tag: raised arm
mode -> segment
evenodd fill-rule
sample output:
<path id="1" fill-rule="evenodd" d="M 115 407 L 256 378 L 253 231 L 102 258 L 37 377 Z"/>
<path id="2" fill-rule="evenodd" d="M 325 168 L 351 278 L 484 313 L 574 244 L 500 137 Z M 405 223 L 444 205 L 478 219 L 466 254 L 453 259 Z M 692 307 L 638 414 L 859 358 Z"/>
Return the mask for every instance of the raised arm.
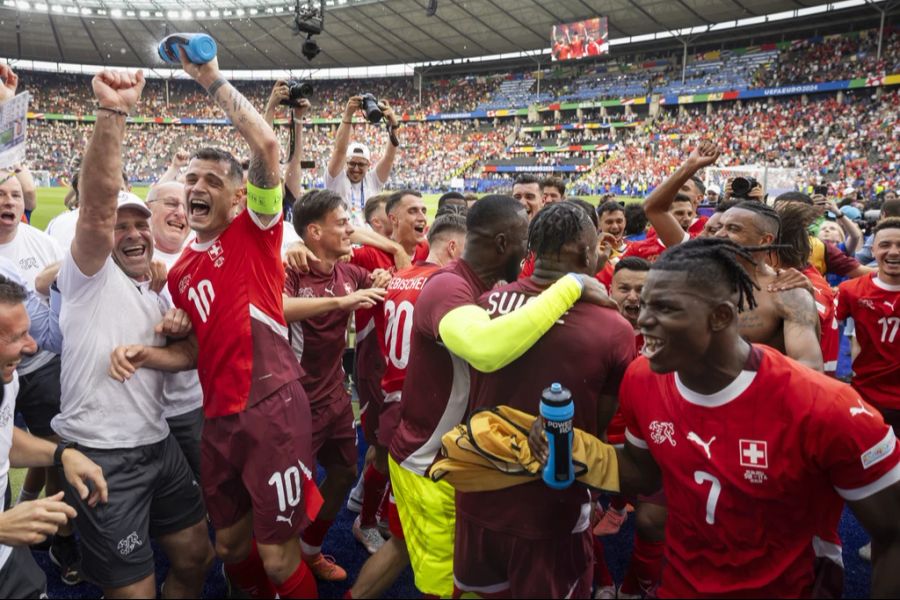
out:
<path id="1" fill-rule="evenodd" d="M 298 107 L 293 108 L 294 143 L 291 154 L 285 169 L 285 186 L 294 198 L 300 198 L 303 192 L 301 184 L 301 179 L 302 169 L 301 165 L 303 149 L 303 119 L 308 112 L 310 107 L 310 102 L 306 99 L 301 99 Z"/>
<path id="2" fill-rule="evenodd" d="M 104 69 L 92 79 L 93 91 L 98 103 L 95 125 L 83 157 L 79 182 L 80 207 L 75 236 L 71 249 L 74 260 L 80 271 L 87 276 L 95 275 L 102 267 L 113 249 L 118 195 L 122 185 L 122 146 L 126 124 L 126 116 L 135 108 L 145 84 L 143 72 L 108 71 Z"/>
<path id="3" fill-rule="evenodd" d="M 262 224 L 267 225 L 282 214 L 281 192 L 280 149 L 275 133 L 249 101 L 221 75 L 216 57 L 202 65 L 193 64 L 187 58 L 183 49 L 179 49 L 183 69 L 202 86 L 235 126 L 250 148 L 250 163 L 248 175 L 247 208 L 256 214 Z"/>
<path id="4" fill-rule="evenodd" d="M 660 239 L 667 248 L 685 242 L 685 233 L 677 221 L 669 212 L 672 204 L 681 187 L 694 176 L 698 170 L 714 163 L 719 155 L 719 151 L 715 144 L 707 140 L 694 149 L 685 161 L 676 171 L 651 193 L 644 203 L 644 211 L 649 221 L 656 231 Z"/>
<path id="5" fill-rule="evenodd" d="M 0 104 L 1 104 L 13 98 L 16 93 L 18 82 L 18 77 L 11 67 L 3 63 L 0 63 Z"/>
<path id="6" fill-rule="evenodd" d="M 178 181 L 182 169 L 187 166 L 191 155 L 184 149 L 178 149 L 175 153 L 165 173 L 157 180 L 156 184 L 159 184 Z"/>
<path id="7" fill-rule="evenodd" d="M 352 119 L 356 112 L 360 110 L 361 106 L 361 96 L 353 96 L 348 101 L 343 115 L 342 122 L 339 127 L 336 134 L 334 147 L 328 165 L 328 174 L 333 178 L 339 175 L 344 166 L 352 132 Z"/>
<path id="8" fill-rule="evenodd" d="M 21 165 L 15 169 L 16 176 L 19 181 L 22 188 L 24 204 L 24 208 L 29 214 L 36 209 L 37 203 L 35 182 L 31 173 L 28 167 L 24 165 Z"/>
<path id="9" fill-rule="evenodd" d="M 384 153 L 376 168 L 376 175 L 381 182 L 387 182 L 397 155 L 397 146 L 394 146 L 393 141 L 389 139 L 386 144 Z M 400 123 L 393 110 L 386 101 L 382 101 L 379 105 L 383 112 L 385 121 L 391 129 L 392 133 L 395 137 Z"/>

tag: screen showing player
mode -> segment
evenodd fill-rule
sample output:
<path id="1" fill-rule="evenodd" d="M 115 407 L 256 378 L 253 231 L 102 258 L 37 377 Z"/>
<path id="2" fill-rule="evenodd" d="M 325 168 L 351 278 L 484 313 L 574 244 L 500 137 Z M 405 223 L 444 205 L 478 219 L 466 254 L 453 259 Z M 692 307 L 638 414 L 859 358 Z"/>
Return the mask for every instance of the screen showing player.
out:
<path id="1" fill-rule="evenodd" d="M 551 52 L 553 61 L 578 60 L 607 54 L 609 50 L 608 29 L 607 17 L 598 17 L 592 19 L 566 24 L 554 25 L 552 33 L 552 43 Z"/>

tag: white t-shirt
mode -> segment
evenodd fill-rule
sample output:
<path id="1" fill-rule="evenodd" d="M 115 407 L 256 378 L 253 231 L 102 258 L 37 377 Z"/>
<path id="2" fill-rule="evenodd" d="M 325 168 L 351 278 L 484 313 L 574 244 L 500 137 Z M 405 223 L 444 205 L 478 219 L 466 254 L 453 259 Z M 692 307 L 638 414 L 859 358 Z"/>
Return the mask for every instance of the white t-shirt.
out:
<path id="1" fill-rule="evenodd" d="M 48 266 L 63 259 L 64 252 L 57 242 L 44 232 L 25 223 L 19 223 L 16 230 L 16 234 L 12 241 L 0 245 L 0 256 L 9 259 L 16 267 L 18 272 L 30 290 L 34 290 L 35 277 Z M 18 369 L 20 375 L 26 375 L 32 373 L 52 360 L 55 355 L 47 350 L 41 350 L 34 355 L 24 358 Z"/>
<path id="2" fill-rule="evenodd" d="M 10 467 L 10 462 L 9 458 L 11 449 L 14 424 L 15 402 L 19 388 L 18 373 L 14 371 L 12 382 L 3 386 L 2 406 L 0 404 L 0 513 L 10 507 L 4 506 L 8 483 L 8 475 Z M 0 545 L 0 570 L 6 564 L 12 552 L 11 546 Z"/>
<path id="3" fill-rule="evenodd" d="M 296 232 L 291 222 L 287 222 L 282 219 L 283 233 L 281 252 L 282 257 L 284 257 L 288 249 L 295 243 L 301 240 L 300 236 Z"/>
<path id="4" fill-rule="evenodd" d="M 164 388 L 163 395 L 165 403 L 164 412 L 165 418 L 178 416 L 202 407 L 203 395 L 197 370 L 191 370 L 177 373 L 164 373 Z M 181 256 L 181 252 L 171 254 L 155 249 L 153 257 L 164 262 L 169 270 Z M 166 286 L 161 293 L 169 304 L 173 305 L 169 290 Z"/>
<path id="5" fill-rule="evenodd" d="M 346 174 L 346 170 L 342 169 L 337 177 L 332 178 L 326 168 L 325 179 L 325 188 L 341 196 L 347 204 L 354 226 L 361 226 L 365 221 L 363 211 L 366 200 L 382 192 L 386 182 L 379 180 L 374 166 L 368 170 L 361 183 L 352 184 Z"/>
<path id="6" fill-rule="evenodd" d="M 53 238 L 60 246 L 64 250 L 69 250 L 75 237 L 79 210 L 75 210 L 64 212 L 51 219 L 44 231 Z"/>
<path id="7" fill-rule="evenodd" d="M 131 379 L 122 384 L 108 376 L 109 356 L 117 346 L 135 344 L 150 346 L 165 346 L 165 338 L 153 332 L 169 307 L 166 299 L 149 289 L 149 282 L 138 283 L 126 276 L 110 257 L 98 273 L 91 277 L 83 275 L 69 251 L 65 257 L 56 282 L 64 299 L 60 313 L 60 326 L 65 342 L 62 357 L 61 388 L 61 412 L 50 422 L 54 431 L 64 439 L 99 449 L 125 449 L 156 443 L 166 438 L 170 431 L 163 417 L 163 372 L 151 369 L 138 369 Z"/>

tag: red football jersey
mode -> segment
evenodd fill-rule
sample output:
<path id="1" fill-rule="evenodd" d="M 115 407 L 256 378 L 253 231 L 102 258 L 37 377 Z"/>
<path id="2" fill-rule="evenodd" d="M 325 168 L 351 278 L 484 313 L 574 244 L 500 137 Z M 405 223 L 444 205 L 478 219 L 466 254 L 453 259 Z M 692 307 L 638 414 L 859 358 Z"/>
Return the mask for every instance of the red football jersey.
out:
<path id="1" fill-rule="evenodd" d="M 383 335 L 384 345 L 382 349 L 386 367 L 381 383 L 385 396 L 379 422 L 379 438 L 389 442 L 399 421 L 399 413 L 401 394 L 409 362 L 414 310 L 420 293 L 427 280 L 441 267 L 436 264 L 422 262 L 396 273 L 388 285 L 384 305 L 385 314 Z"/>
<path id="2" fill-rule="evenodd" d="M 381 378 L 384 372 L 384 363 L 382 355 L 384 324 L 384 307 L 382 302 L 369 309 L 360 309 L 355 312 L 356 336 L 356 345 L 355 350 L 357 370 L 357 376 L 361 378 Z M 392 255 L 371 246 L 364 246 L 354 250 L 351 263 L 362 267 L 371 272 L 377 269 L 384 269 L 392 272 L 396 270 Z M 427 242 L 417 244 L 412 263 L 425 260 L 430 252 Z"/>
<path id="3" fill-rule="evenodd" d="M 850 316 L 854 319 L 857 337 L 861 350 L 853 364 L 853 377 L 852 384 L 866 400 L 879 407 L 890 409 L 900 409 L 900 286 L 890 285 L 880 280 L 874 272 L 862 277 L 842 282 L 839 286 L 837 317 L 842 320 Z"/>
<path id="4" fill-rule="evenodd" d="M 837 369 L 840 343 L 840 333 L 836 316 L 836 295 L 827 281 L 812 265 L 807 265 L 803 272 L 813 285 L 815 302 L 820 322 L 820 346 L 822 351 L 825 374 L 834 375 Z"/>
<path id="5" fill-rule="evenodd" d="M 613 445 L 619 446 L 623 446 L 625 442 L 625 421 L 622 412 L 621 406 L 618 406 L 616 411 L 607 427 L 606 434 L 607 442 Z M 641 350 L 643 346 L 643 337 L 637 330 L 634 333 L 636 352 L 636 356 L 640 355 Z"/>
<path id="6" fill-rule="evenodd" d="M 642 356 L 631 364 L 619 392 L 629 443 L 648 450 L 660 468 L 669 511 L 666 526 L 666 562 L 658 597 L 735 596 L 764 597 L 809 597 L 813 582 L 813 537 L 822 531 L 822 513 L 816 509 L 836 492 L 849 501 L 863 500 L 900 480 L 900 448 L 893 433 L 873 406 L 866 405 L 853 388 L 805 367 L 766 346 L 754 346 L 744 370 L 728 387 L 713 395 L 701 395 L 686 388 L 675 373 L 655 374 Z"/>
<path id="7" fill-rule="evenodd" d="M 286 384 L 301 377 L 302 370 L 288 343 L 288 330 L 283 314 L 283 290 L 285 278 L 280 251 L 283 230 L 280 217 L 264 228 L 255 223 L 250 211 L 244 210 L 216 240 L 203 244 L 193 241 L 168 273 L 168 286 L 174 304 L 189 314 L 198 342 L 198 372 L 204 396 L 204 413 L 209 418 L 237 413 L 265 398 Z"/>
<path id="8" fill-rule="evenodd" d="M 636 256 L 654 262 L 662 252 L 666 251 L 666 247 L 657 237 L 649 238 L 641 241 L 631 243 L 621 257 Z"/>

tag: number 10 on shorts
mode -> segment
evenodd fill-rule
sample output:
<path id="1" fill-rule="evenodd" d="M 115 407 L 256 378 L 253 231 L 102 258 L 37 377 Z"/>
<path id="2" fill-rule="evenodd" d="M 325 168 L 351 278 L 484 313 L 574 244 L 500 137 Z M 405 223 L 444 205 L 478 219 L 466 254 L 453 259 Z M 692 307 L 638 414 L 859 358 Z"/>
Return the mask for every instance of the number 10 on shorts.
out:
<path id="1" fill-rule="evenodd" d="M 302 479 L 300 471 L 297 466 L 290 466 L 284 473 L 278 472 L 274 472 L 268 481 L 269 486 L 275 486 L 277 492 L 279 504 L 279 511 L 284 512 L 290 507 L 295 507 L 300 503 L 302 492 Z"/>

